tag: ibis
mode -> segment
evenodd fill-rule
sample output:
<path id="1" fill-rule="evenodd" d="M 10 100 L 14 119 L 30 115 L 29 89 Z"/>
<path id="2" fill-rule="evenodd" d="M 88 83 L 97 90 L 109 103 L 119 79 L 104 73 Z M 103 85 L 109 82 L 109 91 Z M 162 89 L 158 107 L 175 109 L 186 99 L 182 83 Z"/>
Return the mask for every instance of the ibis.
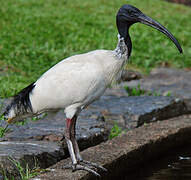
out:
<path id="1" fill-rule="evenodd" d="M 75 128 L 77 119 L 81 111 L 101 96 L 110 84 L 119 80 L 124 66 L 131 55 L 132 43 L 129 33 L 129 28 L 134 24 L 138 22 L 152 27 L 165 34 L 176 46 L 180 53 L 182 53 L 182 48 L 176 39 L 166 28 L 156 21 L 144 14 L 134 6 L 125 4 L 118 11 L 116 17 L 116 22 L 118 33 L 118 42 L 116 48 L 113 50 L 95 50 L 87 53 L 75 55 L 62 60 L 47 71 L 38 79 L 15 95 L 10 103 L 6 108 L 3 114 L 8 123 L 13 123 L 27 117 L 36 116 L 44 112 L 63 109 L 66 116 L 65 123 L 66 121 L 66 128 L 64 133 L 72 163 L 64 167 L 67 168 L 71 168 L 73 171 L 78 170 L 85 170 L 99 176 L 99 173 L 94 169 L 101 169 L 102 171 L 106 171 L 106 169 L 98 164 L 86 161 L 82 159 L 75 135 L 76 135 Z"/>

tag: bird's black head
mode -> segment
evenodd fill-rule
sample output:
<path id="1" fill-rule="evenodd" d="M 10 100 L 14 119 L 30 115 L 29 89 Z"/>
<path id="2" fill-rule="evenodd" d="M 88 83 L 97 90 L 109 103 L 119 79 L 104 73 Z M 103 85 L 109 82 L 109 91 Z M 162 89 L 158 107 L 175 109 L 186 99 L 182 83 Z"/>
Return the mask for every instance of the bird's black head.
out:
<path id="1" fill-rule="evenodd" d="M 135 7 L 134 6 L 125 4 L 125 5 L 122 6 L 119 10 L 117 14 L 117 20 L 119 20 L 123 22 L 128 23 L 128 25 L 131 25 L 139 21 L 138 20 L 139 16 L 143 13 L 140 10 Z"/>
<path id="2" fill-rule="evenodd" d="M 123 5 L 119 10 L 116 17 L 116 20 L 118 31 L 121 37 L 123 37 L 128 48 L 129 53 L 129 57 L 130 55 L 132 46 L 131 41 L 129 34 L 129 27 L 133 24 L 139 22 L 146 25 L 150 26 L 160 31 L 170 38 L 177 47 L 180 53 L 182 53 L 182 49 L 180 45 L 176 39 L 166 28 L 156 21 L 152 19 L 144 14 L 138 9 L 135 7 L 131 5 L 126 5 Z"/>

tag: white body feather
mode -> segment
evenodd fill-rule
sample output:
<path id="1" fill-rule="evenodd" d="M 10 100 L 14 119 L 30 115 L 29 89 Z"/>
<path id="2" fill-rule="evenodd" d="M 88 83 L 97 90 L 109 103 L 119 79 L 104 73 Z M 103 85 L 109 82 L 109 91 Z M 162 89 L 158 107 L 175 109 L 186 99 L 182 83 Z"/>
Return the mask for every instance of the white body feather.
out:
<path id="1" fill-rule="evenodd" d="M 65 59 L 60 62 L 54 66 L 46 72 L 36 81 L 35 86 L 33 90 L 30 95 L 30 99 L 33 111 L 36 115 L 46 111 L 61 109 L 65 109 L 66 116 L 69 118 L 72 118 L 74 114 L 78 113 L 82 109 L 101 96 L 109 85 L 119 77 L 121 70 L 124 63 L 123 58 L 119 58 L 115 51 L 103 50 L 97 50 L 82 54 L 73 56 Z"/>

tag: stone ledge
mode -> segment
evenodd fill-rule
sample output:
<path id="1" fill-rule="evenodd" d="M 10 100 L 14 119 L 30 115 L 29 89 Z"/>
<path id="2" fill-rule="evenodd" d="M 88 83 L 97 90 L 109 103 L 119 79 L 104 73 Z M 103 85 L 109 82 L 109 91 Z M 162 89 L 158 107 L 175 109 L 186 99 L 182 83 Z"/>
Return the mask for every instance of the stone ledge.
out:
<path id="1" fill-rule="evenodd" d="M 131 88 L 136 87 L 137 87 L 138 84 L 142 87 L 140 88 L 150 92 L 156 92 L 161 94 L 164 95 L 168 94 L 170 92 L 172 96 L 174 96 L 184 100 L 186 106 L 190 114 L 191 110 L 191 95 L 190 91 L 191 87 L 191 83 L 190 78 L 191 72 L 190 70 L 186 70 L 170 68 L 154 68 L 156 69 L 152 69 L 152 70 L 148 76 L 143 77 L 143 79 L 133 81 L 124 83 L 126 85 Z"/>
<path id="2" fill-rule="evenodd" d="M 177 98 L 172 97 L 158 96 L 129 96 L 131 97 L 123 96 L 119 97 L 115 96 L 102 96 L 99 100 L 95 102 L 88 107 L 88 112 L 95 115 L 96 111 L 101 112 L 104 117 L 107 124 L 110 128 L 116 123 L 123 128 L 128 130 L 142 125 L 145 123 L 149 123 L 154 121 L 163 120 L 179 116 L 187 113 L 186 107 L 183 101 Z"/>
<path id="3" fill-rule="evenodd" d="M 15 176 L 15 180 L 19 178 L 19 174 L 18 169 L 15 165 L 15 162 L 19 162 L 22 166 L 24 169 L 27 165 L 31 169 L 37 166 L 42 168 L 46 168 L 54 164 L 62 159 L 66 156 L 63 148 L 56 143 L 52 142 L 42 141 L 14 141 L 8 142 L 10 141 L 3 141 L 5 142 L 0 142 L 0 174 L 2 174 L 6 173 L 6 176 L 11 178 L 10 179 Z"/>
<path id="4" fill-rule="evenodd" d="M 120 179 L 122 174 L 132 171 L 146 161 L 152 159 L 157 159 L 161 155 L 173 148 L 185 145 L 191 144 L 191 117 L 187 116 L 182 116 L 176 118 L 149 124 L 127 132 L 127 134 L 122 135 L 122 136 L 93 147 L 87 149 L 82 152 L 84 159 L 92 161 L 100 164 L 107 168 L 108 172 L 104 174 L 101 174 L 104 180 Z M 48 180 L 88 180 L 92 180 L 96 179 L 96 177 L 86 172 L 82 171 L 75 172 L 73 173 L 69 170 L 65 170 L 61 169 L 62 166 L 71 162 L 69 158 L 59 162 L 51 167 L 50 166 L 51 172 L 39 175 L 37 178 L 33 178 L 33 180 L 37 179 Z"/>

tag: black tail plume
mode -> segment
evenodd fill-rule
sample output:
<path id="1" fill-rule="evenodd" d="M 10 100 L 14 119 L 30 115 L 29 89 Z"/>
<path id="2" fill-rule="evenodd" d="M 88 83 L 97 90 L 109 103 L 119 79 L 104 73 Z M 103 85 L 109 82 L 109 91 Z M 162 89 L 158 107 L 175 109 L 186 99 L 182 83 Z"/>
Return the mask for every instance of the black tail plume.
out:
<path id="1" fill-rule="evenodd" d="M 32 107 L 29 96 L 35 86 L 34 82 L 22 90 L 17 94 L 14 96 L 11 102 L 6 108 L 3 114 L 4 115 L 8 114 L 11 108 L 14 108 L 16 115 L 18 115 L 29 112 L 32 112 Z"/>

